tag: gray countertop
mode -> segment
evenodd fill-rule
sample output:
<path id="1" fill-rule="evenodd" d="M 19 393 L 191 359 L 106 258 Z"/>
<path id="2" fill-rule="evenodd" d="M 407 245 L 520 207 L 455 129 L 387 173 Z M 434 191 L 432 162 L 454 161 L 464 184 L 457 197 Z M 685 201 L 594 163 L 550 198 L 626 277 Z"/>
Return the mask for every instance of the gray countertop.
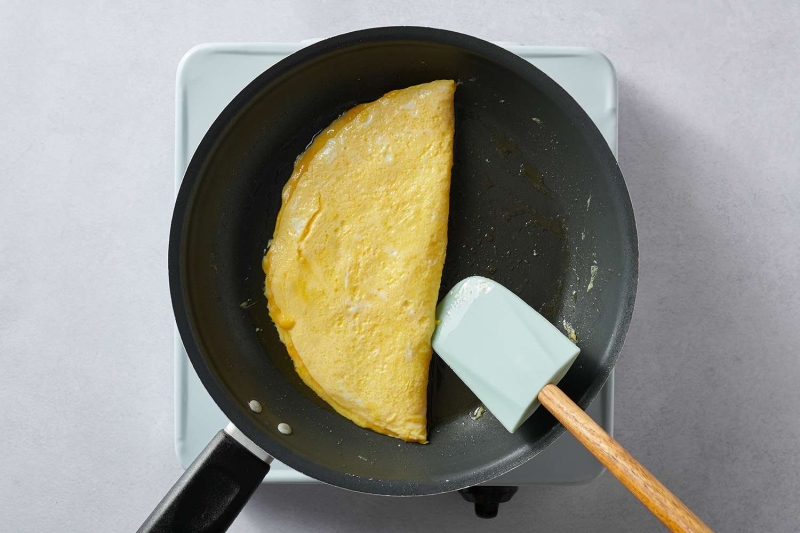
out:
<path id="1" fill-rule="evenodd" d="M 172 202 L 174 79 L 178 59 L 195 44 L 211 41 L 297 41 L 369 26 L 411 24 L 445 27 L 492 40 L 591 47 L 606 53 L 618 69 L 620 102 L 620 160 L 636 210 L 641 249 L 640 282 L 635 314 L 616 376 L 616 435 L 622 443 L 717 531 L 797 531 L 800 484 L 800 246 L 800 71 L 797 3 L 728 1 L 647 3 L 631 0 L 600 8 L 595 2 L 485 3 L 408 1 L 390 3 L 234 2 L 25 2 L 0 5 L 0 226 L 0 506 L 4 531 L 134 531 L 181 472 L 173 448 L 172 320 L 166 270 L 166 246 Z M 494 521 L 479 521 L 457 495 L 407 499 L 368 497 L 324 486 L 263 486 L 231 529 L 235 532 L 280 531 L 594 531 L 627 532 L 660 531 L 660 525 L 608 473 L 589 485 L 523 488 Z"/>

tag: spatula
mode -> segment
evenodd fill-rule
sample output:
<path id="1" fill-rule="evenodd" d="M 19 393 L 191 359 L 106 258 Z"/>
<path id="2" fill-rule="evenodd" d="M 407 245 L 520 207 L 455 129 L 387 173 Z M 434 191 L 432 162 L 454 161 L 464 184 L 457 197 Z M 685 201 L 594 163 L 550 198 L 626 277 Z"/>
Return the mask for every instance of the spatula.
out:
<path id="1" fill-rule="evenodd" d="M 541 404 L 571 433 L 658 518 L 673 532 L 711 532 L 701 520 L 556 386 L 580 353 L 579 348 L 543 317 L 512 292 L 494 281 L 476 276 L 461 281 L 444 297 L 437 310 L 438 325 L 432 339 L 433 348 L 475 394 L 506 429 L 513 433 Z"/>

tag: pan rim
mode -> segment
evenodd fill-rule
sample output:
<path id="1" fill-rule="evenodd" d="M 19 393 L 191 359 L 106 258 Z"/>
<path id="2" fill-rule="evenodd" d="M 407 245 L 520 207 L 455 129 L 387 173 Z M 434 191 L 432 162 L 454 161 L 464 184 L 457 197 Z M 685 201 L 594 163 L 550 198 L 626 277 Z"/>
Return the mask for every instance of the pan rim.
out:
<path id="1" fill-rule="evenodd" d="M 216 378 L 203 352 L 193 326 L 191 296 L 184 282 L 185 268 L 186 236 L 193 195 L 201 176 L 209 154 L 236 118 L 264 88 L 323 54 L 353 46 L 393 41 L 452 46 L 483 56 L 534 84 L 570 117 L 598 158 L 598 170 L 611 175 L 611 193 L 620 203 L 619 207 L 629 215 L 621 226 L 623 247 L 630 257 L 626 264 L 628 281 L 622 289 L 624 305 L 618 312 L 613 336 L 610 340 L 606 362 L 592 384 L 576 402 L 584 409 L 594 399 L 605 383 L 619 355 L 631 320 L 638 279 L 638 246 L 634 215 L 628 192 L 617 162 L 594 123 L 566 91 L 538 69 L 505 49 L 477 38 L 452 31 L 421 27 L 400 26 L 365 29 L 340 35 L 318 42 L 296 52 L 258 76 L 225 107 L 201 141 L 188 166 L 177 197 L 172 220 L 169 245 L 169 276 L 171 297 L 177 325 L 187 353 L 204 386 L 225 415 L 246 435 L 263 449 L 289 466 L 322 482 L 358 492 L 403 496 L 436 494 L 451 491 L 485 482 L 517 467 L 538 454 L 565 431 L 558 423 L 543 437 L 499 461 L 491 468 L 461 473 L 444 482 L 430 482 L 402 479 L 370 479 L 323 467 L 298 455 L 264 433 L 244 414 L 245 410 L 232 400 L 224 384 Z"/>

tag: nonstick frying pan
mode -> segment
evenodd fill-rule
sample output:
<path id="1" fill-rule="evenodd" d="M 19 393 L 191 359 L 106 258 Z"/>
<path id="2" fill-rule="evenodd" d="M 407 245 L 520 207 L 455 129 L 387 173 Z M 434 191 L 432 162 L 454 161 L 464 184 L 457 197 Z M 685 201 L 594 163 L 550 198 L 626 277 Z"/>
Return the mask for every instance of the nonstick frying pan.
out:
<path id="1" fill-rule="evenodd" d="M 409 444 L 361 428 L 338 415 L 300 381 L 268 315 L 260 263 L 281 205 L 281 192 L 296 159 L 318 132 L 349 107 L 378 98 L 390 90 L 443 78 L 457 79 L 455 147 L 447 253 L 440 294 L 468 275 L 485 275 L 507 286 L 557 325 L 575 328 L 581 353 L 560 388 L 584 409 L 602 388 L 621 349 L 634 304 L 638 256 L 636 231 L 631 203 L 617 162 L 591 119 L 567 93 L 538 69 L 502 48 L 463 34 L 425 28 L 397 27 L 359 31 L 324 40 L 292 55 L 257 77 L 221 113 L 196 150 L 179 191 L 172 222 L 169 253 L 170 286 L 176 319 L 185 348 L 204 386 L 232 423 L 228 432 L 220 432 L 143 525 L 141 531 L 221 530 L 229 525 L 268 470 L 266 453 L 320 481 L 355 491 L 388 495 L 431 495 L 480 484 L 523 464 L 553 442 L 564 430 L 546 410 L 539 410 L 514 434 L 508 433 L 489 413 L 476 421 L 468 416 L 480 402 L 435 356 L 429 380 L 429 445 Z M 281 421 L 292 427 L 290 436 L 277 431 Z M 257 413 L 247 405 L 257 400 L 264 409 Z M 596 270 L 592 289 L 587 291 L 592 270 Z"/>

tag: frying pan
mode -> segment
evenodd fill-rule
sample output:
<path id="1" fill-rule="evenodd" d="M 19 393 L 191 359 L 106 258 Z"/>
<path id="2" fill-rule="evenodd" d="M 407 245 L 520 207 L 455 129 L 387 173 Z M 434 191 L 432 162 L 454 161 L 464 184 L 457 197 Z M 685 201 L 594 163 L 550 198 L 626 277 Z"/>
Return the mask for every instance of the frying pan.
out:
<path id="1" fill-rule="evenodd" d="M 178 328 L 190 359 L 205 387 L 233 425 L 214 439 L 147 520 L 140 531 L 194 530 L 215 531 L 227 528 L 264 476 L 271 455 L 298 471 L 329 484 L 364 493 L 404 496 L 443 493 L 483 483 L 523 464 L 552 443 L 564 430 L 546 410 L 539 410 L 513 435 L 488 414 L 475 422 L 468 415 L 480 402 L 435 356 L 429 379 L 429 445 L 408 444 L 359 427 L 337 414 L 300 381 L 268 315 L 260 263 L 281 205 L 281 190 L 292 170 L 294 161 L 319 131 L 352 105 L 377 99 L 388 91 L 438 79 L 458 80 L 455 99 L 456 127 L 447 254 L 441 285 L 441 295 L 466 276 L 483 275 L 501 282 L 559 326 L 567 324 L 576 330 L 582 353 L 560 385 L 564 392 L 585 409 L 603 386 L 621 349 L 633 308 L 637 279 L 638 249 L 633 211 L 621 172 L 604 139 L 584 111 L 561 87 L 532 65 L 502 48 L 466 35 L 428 28 L 392 27 L 353 32 L 319 42 L 293 54 L 256 78 L 224 109 L 201 142 L 188 167 L 177 198 L 170 235 L 169 266 L 171 295 Z M 281 421 L 292 427 L 290 436 L 277 431 Z M 247 406 L 253 399 L 264 408 L 258 413 Z M 597 267 L 592 290 L 587 290 L 593 265 Z"/>

